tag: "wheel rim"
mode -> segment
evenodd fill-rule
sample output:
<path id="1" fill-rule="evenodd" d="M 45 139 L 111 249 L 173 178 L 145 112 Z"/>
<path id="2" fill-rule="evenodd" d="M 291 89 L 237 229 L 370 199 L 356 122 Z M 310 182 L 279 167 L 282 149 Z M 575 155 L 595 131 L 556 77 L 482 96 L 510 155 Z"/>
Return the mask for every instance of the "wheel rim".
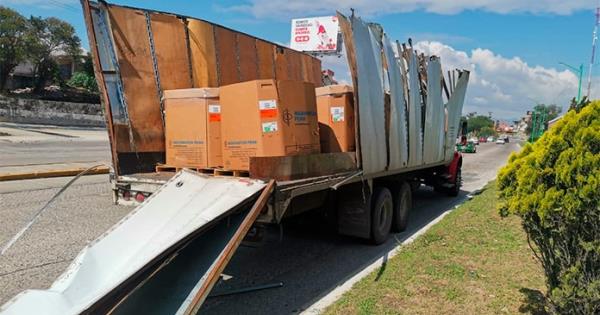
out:
<path id="1" fill-rule="evenodd" d="M 390 202 L 386 202 L 382 204 L 382 208 L 380 213 L 379 222 L 379 227 L 381 231 L 384 227 L 385 229 L 386 224 L 390 219 L 391 221 L 392 210 L 392 206 L 391 208 Z"/>

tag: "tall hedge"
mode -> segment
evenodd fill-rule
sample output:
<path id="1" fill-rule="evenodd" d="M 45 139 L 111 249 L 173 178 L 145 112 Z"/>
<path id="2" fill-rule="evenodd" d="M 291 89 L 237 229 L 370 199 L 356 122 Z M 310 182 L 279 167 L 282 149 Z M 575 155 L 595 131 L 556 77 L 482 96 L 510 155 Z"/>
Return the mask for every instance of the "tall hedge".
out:
<path id="1" fill-rule="evenodd" d="M 501 170 L 498 177 L 499 185 L 500 213 L 505 216 L 511 214 L 520 216 L 531 246 L 542 265 L 546 276 L 548 289 L 547 296 L 549 312 L 560 314 L 600 314 L 600 102 L 596 101 L 580 109 L 570 111 L 544 134 L 535 144 L 527 144 L 519 153 L 511 155 L 508 165 Z"/>

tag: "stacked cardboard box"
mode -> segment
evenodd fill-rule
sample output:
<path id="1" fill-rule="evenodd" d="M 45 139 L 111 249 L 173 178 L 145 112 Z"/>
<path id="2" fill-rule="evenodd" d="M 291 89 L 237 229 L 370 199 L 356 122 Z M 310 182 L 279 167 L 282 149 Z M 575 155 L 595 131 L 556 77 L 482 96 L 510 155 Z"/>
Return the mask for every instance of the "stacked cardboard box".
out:
<path id="1" fill-rule="evenodd" d="M 313 83 L 295 81 L 255 80 L 220 87 L 220 100 L 223 105 L 222 112 L 222 118 L 223 160 L 225 168 L 235 170 L 248 170 L 250 157 L 257 156 L 283 156 L 316 153 L 320 152 L 315 91 Z"/>
<path id="2" fill-rule="evenodd" d="M 332 85 L 321 87 L 316 89 L 319 125 L 321 148 L 323 153 L 342 152 L 350 152 L 355 151 L 355 132 L 354 109 L 352 87 L 345 85 Z"/>
<path id="3" fill-rule="evenodd" d="M 221 123 L 221 107 L 219 101 L 219 88 L 196 88 L 194 89 L 164 90 L 163 96 L 165 108 L 166 163 L 171 166 L 180 167 L 196 167 L 201 168 L 222 166 Z"/>

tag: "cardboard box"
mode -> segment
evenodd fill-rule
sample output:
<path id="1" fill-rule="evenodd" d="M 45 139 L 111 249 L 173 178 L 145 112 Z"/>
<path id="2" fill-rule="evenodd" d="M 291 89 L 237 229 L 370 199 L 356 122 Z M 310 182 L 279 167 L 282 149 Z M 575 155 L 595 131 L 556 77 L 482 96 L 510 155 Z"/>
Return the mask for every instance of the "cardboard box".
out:
<path id="1" fill-rule="evenodd" d="M 316 89 L 319 126 L 321 149 L 323 153 L 344 152 L 350 152 L 355 151 L 355 125 L 354 114 L 353 91 L 351 86 L 343 85 L 331 85 L 322 87 Z"/>
<path id="2" fill-rule="evenodd" d="M 164 90 L 163 96 L 165 109 L 166 165 L 180 167 L 196 167 L 201 168 L 222 166 L 221 123 L 221 107 L 219 101 L 219 88 L 196 88 L 194 89 Z"/>
<path id="3" fill-rule="evenodd" d="M 257 156 L 284 156 L 316 153 L 320 152 L 315 92 L 313 83 L 295 81 L 255 80 L 220 87 L 220 100 L 223 105 L 222 116 L 223 159 L 225 168 L 235 170 L 248 170 L 250 157 Z"/>

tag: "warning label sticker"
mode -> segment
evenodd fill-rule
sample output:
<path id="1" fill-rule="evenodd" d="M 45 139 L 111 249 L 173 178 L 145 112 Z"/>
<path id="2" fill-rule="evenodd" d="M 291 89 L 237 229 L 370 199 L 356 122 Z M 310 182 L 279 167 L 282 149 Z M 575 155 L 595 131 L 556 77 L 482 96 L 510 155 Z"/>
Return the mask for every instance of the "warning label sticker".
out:
<path id="1" fill-rule="evenodd" d="M 275 121 L 271 122 L 263 122 L 262 125 L 262 131 L 263 133 L 267 133 L 276 132 L 278 129 L 277 122 Z"/>
<path id="2" fill-rule="evenodd" d="M 277 108 L 277 104 L 276 100 L 260 100 L 258 106 L 259 104 L 260 117 L 263 118 L 273 118 L 277 117 L 278 112 Z"/>
<path id="3" fill-rule="evenodd" d="M 331 121 L 334 122 L 343 122 L 344 120 L 344 107 L 332 107 L 330 108 L 331 116 Z"/>
<path id="4" fill-rule="evenodd" d="M 221 120 L 221 108 L 219 104 L 209 104 L 208 106 L 208 110 L 209 122 L 220 122 Z"/>

